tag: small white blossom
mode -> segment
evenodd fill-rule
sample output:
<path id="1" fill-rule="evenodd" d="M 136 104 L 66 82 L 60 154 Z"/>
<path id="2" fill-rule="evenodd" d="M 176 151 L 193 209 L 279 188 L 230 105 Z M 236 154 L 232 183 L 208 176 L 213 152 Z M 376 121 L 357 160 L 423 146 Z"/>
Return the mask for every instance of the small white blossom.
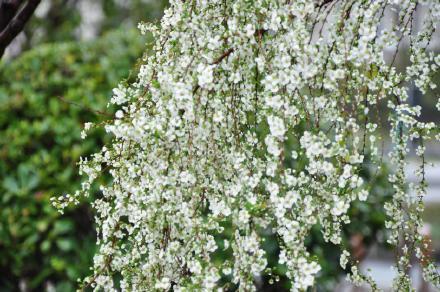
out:
<path id="1" fill-rule="evenodd" d="M 208 89 L 212 87 L 213 79 L 213 67 L 211 66 L 205 66 L 201 64 L 198 68 L 199 75 L 198 76 L 198 83 L 202 88 L 206 88 Z"/>
<path id="2" fill-rule="evenodd" d="M 281 140 L 285 139 L 284 138 L 284 135 L 286 131 L 285 124 L 284 126 L 284 122 L 281 118 L 274 116 L 269 116 L 268 118 L 268 122 L 271 134 Z"/>
<path id="3" fill-rule="evenodd" d="M 344 269 L 345 269 L 348 262 L 348 257 L 349 259 L 350 253 L 348 251 L 344 250 L 343 251 L 340 257 L 340 266 Z"/>
<path id="4" fill-rule="evenodd" d="M 118 110 L 115 115 L 116 118 L 118 119 L 122 119 L 124 115 L 123 111 L 122 110 Z"/>

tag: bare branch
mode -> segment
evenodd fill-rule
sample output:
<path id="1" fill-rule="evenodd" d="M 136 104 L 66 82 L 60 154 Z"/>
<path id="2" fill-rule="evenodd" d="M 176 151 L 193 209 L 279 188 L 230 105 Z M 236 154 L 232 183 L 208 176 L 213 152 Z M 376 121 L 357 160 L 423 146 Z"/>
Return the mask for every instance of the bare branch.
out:
<path id="1" fill-rule="evenodd" d="M 222 60 L 230 55 L 234 50 L 235 49 L 231 48 L 229 49 L 225 52 L 217 59 L 211 64 L 214 65 L 219 64 Z"/>

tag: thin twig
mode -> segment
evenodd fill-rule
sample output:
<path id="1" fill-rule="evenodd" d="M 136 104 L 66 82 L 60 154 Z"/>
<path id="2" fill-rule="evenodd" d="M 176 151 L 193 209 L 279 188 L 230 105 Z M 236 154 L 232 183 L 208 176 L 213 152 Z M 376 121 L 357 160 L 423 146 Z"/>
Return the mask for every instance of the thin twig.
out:
<path id="1" fill-rule="evenodd" d="M 73 105 L 89 112 L 91 112 L 97 115 L 103 115 L 108 117 L 112 117 L 113 119 L 113 115 L 106 112 L 101 111 L 92 109 L 92 108 L 67 100 L 60 96 L 56 97 L 61 101 L 68 104 Z"/>
<path id="2" fill-rule="evenodd" d="M 226 51 L 218 58 L 212 63 L 211 64 L 211 65 L 215 65 L 219 64 L 222 60 L 229 56 L 234 50 L 235 49 L 231 48 Z"/>

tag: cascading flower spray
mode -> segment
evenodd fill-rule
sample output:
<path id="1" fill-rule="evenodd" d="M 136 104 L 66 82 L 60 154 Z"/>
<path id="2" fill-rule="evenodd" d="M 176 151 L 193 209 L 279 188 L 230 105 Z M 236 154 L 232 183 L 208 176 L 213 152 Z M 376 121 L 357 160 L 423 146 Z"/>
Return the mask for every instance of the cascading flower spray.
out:
<path id="1" fill-rule="evenodd" d="M 54 199 L 54 204 L 61 209 L 87 195 L 92 184 L 105 171 L 113 177 L 112 184 L 99 186 L 103 195 L 92 203 L 96 213 L 99 250 L 94 259 L 94 274 L 86 279 L 84 285 L 106 290 L 115 290 L 114 275 L 119 275 L 121 290 L 138 291 L 168 290 L 179 291 L 208 291 L 233 287 L 252 292 L 256 275 L 272 273 L 263 246 L 262 232 L 276 233 L 280 250 L 278 263 L 286 267 L 292 291 L 304 291 L 313 286 L 321 267 L 304 245 L 312 227 L 319 225 L 325 240 L 341 246 L 341 264 L 354 284 L 369 284 L 372 290 L 379 290 L 373 279 L 359 272 L 358 264 L 346 249 L 341 237 L 341 227 L 351 221 L 347 212 L 354 200 L 367 200 L 370 186 L 359 175 L 360 167 L 367 163 L 379 167 L 382 159 L 381 117 L 378 108 L 387 104 L 392 146 L 389 159 L 395 170 L 389 179 L 394 189 L 393 199 L 386 204 L 390 243 L 401 249 L 396 266 L 398 273 L 393 285 L 396 291 L 412 290 L 408 270 L 413 253 L 423 263 L 424 277 L 438 287 L 440 283 L 435 265 L 422 253 L 426 243 L 420 233 L 423 195 L 426 191 L 424 141 L 439 138 L 439 125 L 419 121 L 420 107 L 408 104 L 408 85 L 412 80 L 422 91 L 436 87 L 431 78 L 440 66 L 440 56 L 427 49 L 440 21 L 440 2 L 436 0 L 415 1 L 361 0 L 253 0 L 172 0 L 159 26 L 139 24 L 142 33 L 151 32 L 156 40 L 152 53 L 146 56 L 135 83 L 116 88 L 111 102 L 119 106 L 114 120 L 105 124 L 105 129 L 115 138 L 99 152 L 80 162 L 80 171 L 87 176 L 79 192 Z M 421 143 L 416 154 L 421 157 L 420 180 L 415 196 L 406 188 L 405 165 L 409 140 Z M 403 42 L 408 42 L 411 64 L 402 72 L 395 69 L 394 62 Z M 413 28 L 414 14 L 422 7 L 426 11 L 421 28 L 416 33 Z M 218 263 L 211 258 L 219 249 L 230 251 L 231 256 Z M 393 23 L 386 22 L 385 16 L 392 10 L 399 16 Z M 383 51 L 392 48 L 392 58 L 386 62 Z M 87 129 L 96 127 L 87 123 Z M 285 146 L 294 144 L 294 150 Z"/>

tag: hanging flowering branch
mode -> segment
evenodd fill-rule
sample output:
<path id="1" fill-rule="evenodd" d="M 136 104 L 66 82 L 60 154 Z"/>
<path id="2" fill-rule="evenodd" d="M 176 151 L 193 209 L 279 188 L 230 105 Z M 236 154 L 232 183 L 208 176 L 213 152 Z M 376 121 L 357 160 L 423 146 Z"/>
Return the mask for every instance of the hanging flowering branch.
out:
<path id="1" fill-rule="evenodd" d="M 77 193 L 60 197 L 53 202 L 61 209 L 87 195 L 94 180 L 107 171 L 114 177 L 110 185 L 100 186 L 102 197 L 94 201 L 99 249 L 94 261 L 94 275 L 85 280 L 85 285 L 110 290 L 114 288 L 113 275 L 119 275 L 122 290 L 145 291 L 160 290 L 189 291 L 210 290 L 234 284 L 242 291 L 254 290 L 255 275 L 272 273 L 262 244 L 264 232 L 276 233 L 280 250 L 278 263 L 285 266 L 294 291 L 304 291 L 313 285 L 320 266 L 305 244 L 312 227 L 319 225 L 325 240 L 341 246 L 341 265 L 355 284 L 369 284 L 372 290 L 378 289 L 372 277 L 360 273 L 358 264 L 350 254 L 341 236 L 341 227 L 351 221 L 346 212 L 355 200 L 366 200 L 370 188 L 358 173 L 365 164 L 381 165 L 381 116 L 378 109 L 382 103 L 389 106 L 388 119 L 393 146 L 390 155 L 395 171 L 389 179 L 394 189 L 394 197 L 386 206 L 391 244 L 402 248 L 396 266 L 398 274 L 394 284 L 397 291 L 409 291 L 411 287 L 408 271 L 410 258 L 414 255 L 422 261 L 425 278 L 438 287 L 440 283 L 435 266 L 423 253 L 425 243 L 420 233 L 423 195 L 426 189 L 424 143 L 439 133 L 437 124 L 419 122 L 420 107 L 408 105 L 407 87 L 411 79 L 422 91 L 435 86 L 430 78 L 440 67 L 440 56 L 426 50 L 440 19 L 440 3 L 436 0 L 415 1 L 301 0 L 284 1 L 274 0 L 208 0 L 175 1 L 165 13 L 160 28 L 144 24 L 139 26 L 143 34 L 150 30 L 157 40 L 153 52 L 146 57 L 135 84 L 116 88 L 111 102 L 120 106 L 114 121 L 105 125 L 106 131 L 114 135 L 113 142 L 91 157 L 80 162 L 81 170 L 88 178 Z M 420 180 L 414 197 L 406 186 L 405 169 L 408 142 L 413 140 L 421 143 L 416 153 L 421 157 Z M 395 59 L 404 42 L 408 42 L 411 63 L 402 73 L 394 67 Z M 420 6 L 427 11 L 419 32 L 413 30 L 414 16 Z M 220 250 L 226 250 L 232 255 L 219 263 L 211 259 Z M 384 16 L 391 11 L 397 11 L 397 20 L 387 25 Z M 391 61 L 387 63 L 382 55 L 385 48 L 393 50 Z"/>

